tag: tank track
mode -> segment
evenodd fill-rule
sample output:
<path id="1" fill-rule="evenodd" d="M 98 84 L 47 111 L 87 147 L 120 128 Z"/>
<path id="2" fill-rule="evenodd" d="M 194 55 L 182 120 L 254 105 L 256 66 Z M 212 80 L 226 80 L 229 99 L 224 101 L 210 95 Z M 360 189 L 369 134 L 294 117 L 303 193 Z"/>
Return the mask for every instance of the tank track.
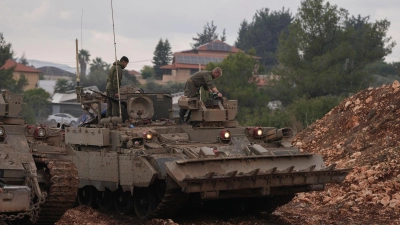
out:
<path id="1" fill-rule="evenodd" d="M 180 211 L 181 208 L 188 199 L 188 194 L 184 193 L 179 189 L 167 189 L 161 201 L 153 211 L 145 218 L 143 219 L 162 218 L 170 218 L 177 214 L 176 213 Z"/>
<path id="2" fill-rule="evenodd" d="M 37 224 L 53 224 L 58 221 L 63 214 L 69 209 L 73 206 L 77 194 L 79 181 L 78 171 L 74 163 L 68 160 L 58 159 L 44 159 L 40 160 L 45 164 L 49 171 L 49 180 L 50 182 L 48 187 L 46 187 L 47 197 L 44 203 L 41 207 L 41 210 Z"/>

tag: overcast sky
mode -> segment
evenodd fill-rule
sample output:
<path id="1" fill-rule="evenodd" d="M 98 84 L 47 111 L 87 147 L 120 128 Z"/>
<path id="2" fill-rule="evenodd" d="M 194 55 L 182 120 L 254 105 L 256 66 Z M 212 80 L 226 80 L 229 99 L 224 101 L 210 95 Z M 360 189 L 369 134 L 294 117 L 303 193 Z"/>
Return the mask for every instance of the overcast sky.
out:
<path id="1" fill-rule="evenodd" d="M 154 49 L 160 38 L 169 40 L 173 52 L 190 49 L 190 43 L 193 43 L 192 37 L 203 30 L 203 26 L 208 22 L 214 21 L 219 34 L 226 28 L 227 43 L 233 45 L 236 39 L 240 23 L 245 19 L 251 21 L 256 11 L 262 8 L 268 8 L 272 10 L 279 10 L 283 7 L 288 8 L 295 15 L 300 4 L 300 0 L 203 0 L 199 1 L 185 0 L 113 0 L 117 58 L 126 55 L 131 61 L 127 69 L 140 70 L 143 65 L 151 65 Z M 75 67 L 75 38 L 80 42 L 79 49 L 84 48 L 90 52 L 91 58 L 100 57 L 108 63 L 114 62 L 114 49 L 111 4 L 111 0 L 25 0 L 21 1 L 11 0 L 0 0 L 0 30 L 3 34 L 7 42 L 11 42 L 17 58 L 25 52 L 26 58 L 64 64 Z M 351 15 L 370 16 L 371 21 L 387 19 L 391 22 L 388 34 L 400 45 L 400 0 L 332 0 L 328 2 L 348 10 Z M 386 62 L 400 61 L 400 46 L 396 45 L 392 54 L 386 58 Z M 82 40 L 81 37 L 81 18 L 82 20 Z"/>

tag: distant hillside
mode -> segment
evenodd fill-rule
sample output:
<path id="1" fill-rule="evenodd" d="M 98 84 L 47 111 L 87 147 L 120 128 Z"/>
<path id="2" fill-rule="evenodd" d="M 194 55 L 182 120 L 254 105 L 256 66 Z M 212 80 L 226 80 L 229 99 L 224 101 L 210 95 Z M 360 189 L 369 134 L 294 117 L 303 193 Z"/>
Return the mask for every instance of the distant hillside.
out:
<path id="1" fill-rule="evenodd" d="M 63 64 L 54 63 L 45 61 L 35 60 L 28 59 L 28 61 L 29 65 L 33 65 L 36 68 L 47 66 L 54 67 L 56 67 L 63 70 L 70 72 L 74 74 L 76 74 L 76 68 L 71 67 L 67 65 Z M 19 58 L 16 58 L 17 62 L 19 62 Z"/>

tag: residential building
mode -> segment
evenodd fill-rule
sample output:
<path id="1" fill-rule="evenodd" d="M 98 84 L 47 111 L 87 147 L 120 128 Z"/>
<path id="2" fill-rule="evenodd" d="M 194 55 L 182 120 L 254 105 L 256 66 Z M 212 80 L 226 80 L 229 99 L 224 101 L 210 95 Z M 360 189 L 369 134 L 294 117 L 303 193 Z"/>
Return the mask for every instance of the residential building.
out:
<path id="1" fill-rule="evenodd" d="M 28 83 L 28 85 L 23 88 L 24 91 L 36 88 L 39 80 L 39 75 L 41 71 L 32 67 L 24 65 L 25 64 L 18 63 L 13 60 L 10 59 L 6 61 L 6 62 L 0 69 L 0 70 L 5 69 L 9 69 L 13 68 L 13 79 L 17 80 L 23 75 L 27 79 Z"/>
<path id="2" fill-rule="evenodd" d="M 67 113 L 73 115 L 73 116 L 78 117 L 83 113 L 81 103 L 77 102 L 77 96 L 75 90 L 68 93 L 56 93 L 53 95 L 51 103 L 52 103 L 52 114 L 59 113 Z M 84 87 L 83 89 L 84 93 L 92 93 L 91 89 L 92 90 L 96 90 L 94 91 L 100 92 L 97 86 L 91 86 L 89 87 Z"/>
<path id="3" fill-rule="evenodd" d="M 39 80 L 38 83 L 38 88 L 42 88 L 43 89 L 51 95 L 49 96 L 53 96 L 55 90 L 55 86 L 57 81 L 55 80 Z"/>
<path id="4" fill-rule="evenodd" d="M 43 67 L 36 68 L 41 71 L 45 80 L 53 80 L 64 79 L 68 80 L 73 81 L 76 79 L 76 74 L 60 69 L 56 67 L 48 66 L 43 66 Z"/>
<path id="5" fill-rule="evenodd" d="M 132 70 L 128 71 L 129 75 L 134 76 L 135 76 L 137 80 L 141 79 L 142 77 L 141 78 L 141 73 L 135 70 Z"/>
<path id="6" fill-rule="evenodd" d="M 166 83 L 170 81 L 175 82 L 185 82 L 191 75 L 200 70 L 204 70 L 207 64 L 211 62 L 216 63 L 222 62 L 224 58 L 230 54 L 240 52 L 238 51 L 243 51 L 233 46 L 231 46 L 219 40 L 214 41 L 210 42 L 193 49 L 183 51 L 174 53 L 173 58 L 172 64 L 163 66 L 161 68 L 164 72 L 162 82 Z"/>

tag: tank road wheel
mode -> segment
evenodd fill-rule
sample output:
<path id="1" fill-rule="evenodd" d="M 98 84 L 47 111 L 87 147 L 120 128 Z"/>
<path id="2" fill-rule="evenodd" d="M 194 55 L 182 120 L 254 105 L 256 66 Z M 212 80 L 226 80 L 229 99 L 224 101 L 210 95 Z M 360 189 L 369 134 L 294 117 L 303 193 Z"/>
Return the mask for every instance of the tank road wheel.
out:
<path id="1" fill-rule="evenodd" d="M 134 194 L 135 194 L 133 202 L 136 215 L 140 218 L 142 219 L 151 218 L 152 213 L 153 211 L 157 206 L 156 196 L 157 194 L 152 188 L 148 187 L 142 188 L 143 187 L 138 187 L 134 189 Z"/>
<path id="2" fill-rule="evenodd" d="M 130 192 L 129 191 L 123 192 L 123 190 L 119 188 L 114 193 L 114 204 L 116 211 L 122 215 L 128 215 L 133 213 L 133 198 Z"/>
<path id="3" fill-rule="evenodd" d="M 79 189 L 78 192 L 78 199 L 79 205 L 86 205 L 92 207 L 96 207 L 96 200 L 97 196 L 96 192 L 97 190 L 92 186 L 86 186 L 84 187 Z"/>
<path id="4" fill-rule="evenodd" d="M 105 191 L 97 191 L 97 200 L 98 206 L 99 206 L 101 210 L 107 211 L 113 209 L 114 205 L 113 196 L 112 192 L 107 188 L 105 188 Z"/>
<path id="5" fill-rule="evenodd" d="M 133 202 L 136 215 L 141 219 L 150 219 L 154 217 L 161 218 L 170 218 L 175 215 L 188 200 L 188 196 L 185 192 L 184 194 L 181 189 L 166 189 L 166 180 L 156 180 L 151 186 L 147 187 L 134 187 L 134 198 Z"/>

